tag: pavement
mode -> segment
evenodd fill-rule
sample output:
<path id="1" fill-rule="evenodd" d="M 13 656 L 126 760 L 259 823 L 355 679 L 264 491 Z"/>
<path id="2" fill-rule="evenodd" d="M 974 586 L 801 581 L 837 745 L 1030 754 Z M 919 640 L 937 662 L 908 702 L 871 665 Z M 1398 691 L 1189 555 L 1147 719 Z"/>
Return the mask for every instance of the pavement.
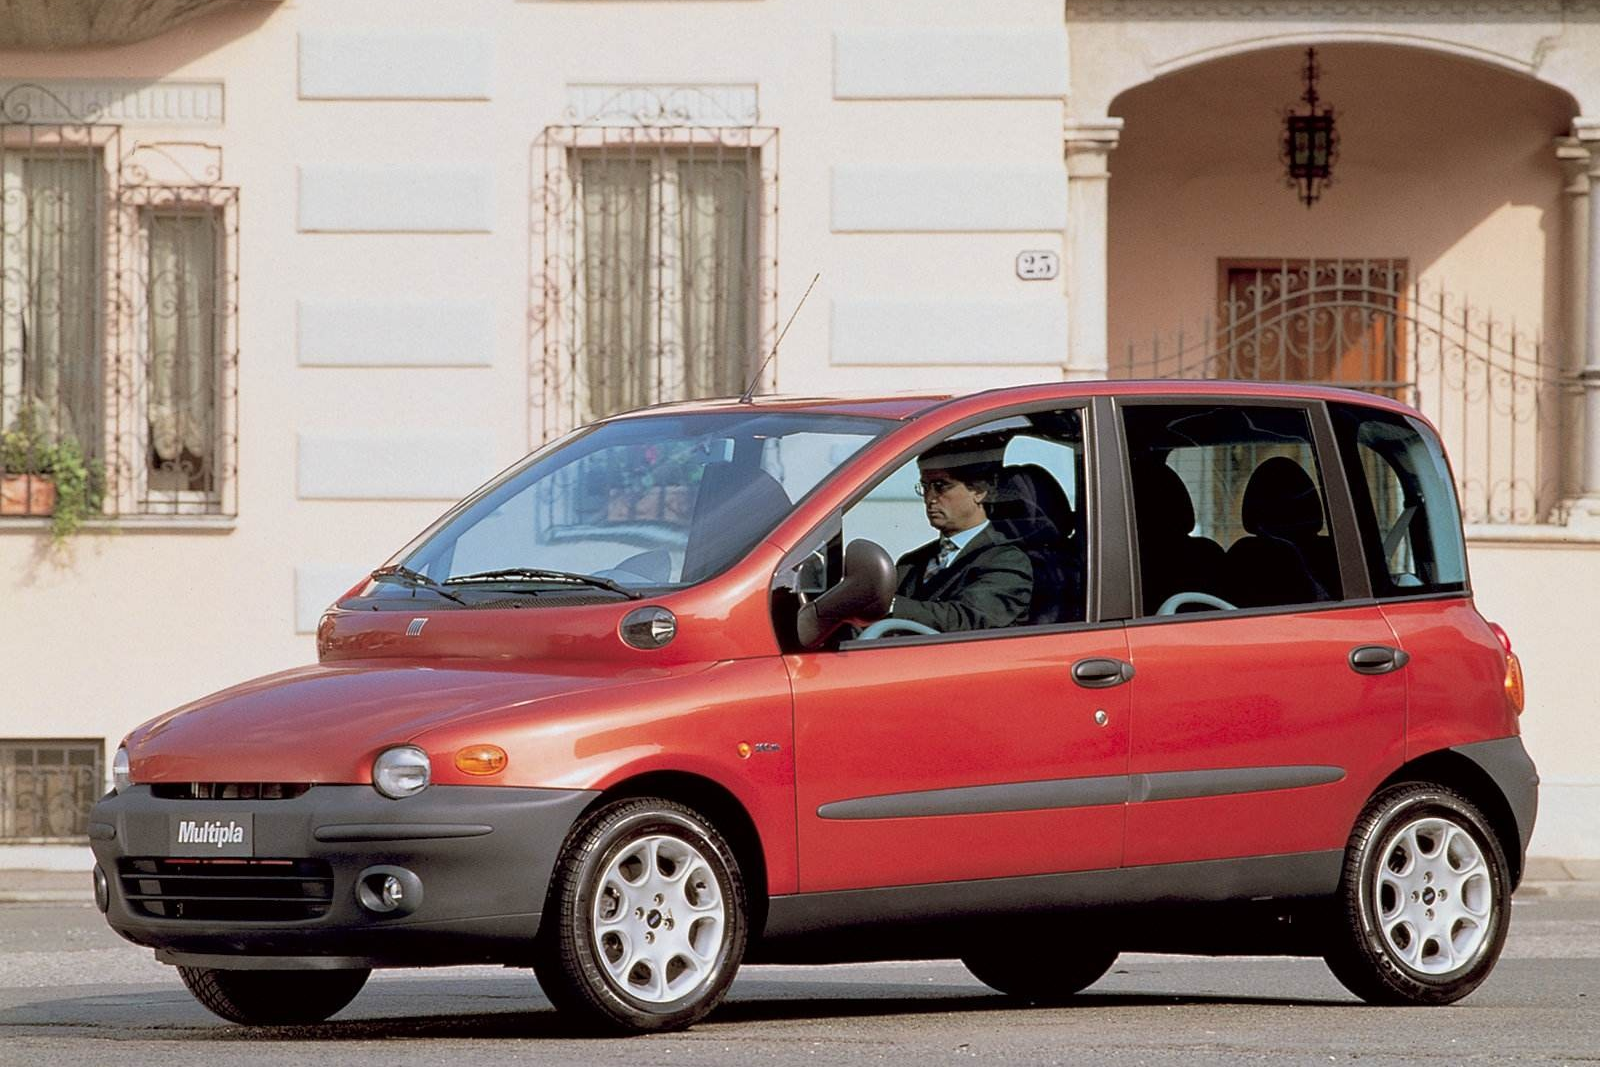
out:
<path id="1" fill-rule="evenodd" d="M 1520 898 L 1600 899 L 1600 859 L 1566 859 L 1547 857 L 1529 857 L 1524 880 L 1516 894 Z M 89 871 L 75 872 L 36 870 L 0 870 L 0 904 L 29 903 L 92 903 L 92 884 Z"/>

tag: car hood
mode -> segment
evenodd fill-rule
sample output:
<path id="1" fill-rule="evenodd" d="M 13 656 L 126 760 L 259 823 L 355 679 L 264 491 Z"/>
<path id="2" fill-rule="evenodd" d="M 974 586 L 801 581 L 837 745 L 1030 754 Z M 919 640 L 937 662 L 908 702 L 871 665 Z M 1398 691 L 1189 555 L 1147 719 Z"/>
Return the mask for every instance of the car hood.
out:
<path id="1" fill-rule="evenodd" d="M 615 664 L 562 664 L 559 672 L 531 666 L 419 663 L 387 661 L 311 665 L 266 676 L 215 693 L 163 715 L 136 729 L 127 739 L 132 775 L 136 782 L 369 783 L 372 760 L 381 749 L 408 741 L 433 726 L 479 713 L 527 707 L 529 716 L 558 714 L 564 703 L 553 698 L 573 697 L 599 689 L 649 682 L 671 671 L 644 668 L 618 670 Z"/>

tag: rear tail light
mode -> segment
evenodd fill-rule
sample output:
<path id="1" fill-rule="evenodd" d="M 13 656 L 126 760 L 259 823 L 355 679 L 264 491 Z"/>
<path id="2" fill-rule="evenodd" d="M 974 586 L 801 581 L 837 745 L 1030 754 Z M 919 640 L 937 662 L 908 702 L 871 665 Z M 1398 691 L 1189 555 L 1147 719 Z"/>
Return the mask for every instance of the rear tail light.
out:
<path id="1" fill-rule="evenodd" d="M 1504 687 L 1508 702 L 1517 714 L 1522 714 L 1525 704 L 1525 691 L 1523 673 L 1518 656 L 1513 652 L 1509 635 L 1500 625 L 1490 622 L 1490 627 L 1503 648 L 1506 664 L 1505 670 Z"/>

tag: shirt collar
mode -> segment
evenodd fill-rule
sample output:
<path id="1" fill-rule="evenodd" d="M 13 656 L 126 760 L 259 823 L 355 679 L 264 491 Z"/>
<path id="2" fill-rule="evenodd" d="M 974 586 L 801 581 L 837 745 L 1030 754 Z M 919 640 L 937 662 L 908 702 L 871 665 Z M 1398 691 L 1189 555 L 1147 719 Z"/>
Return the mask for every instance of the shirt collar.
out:
<path id="1" fill-rule="evenodd" d="M 989 523 L 987 520 L 978 525 L 956 533 L 946 535 L 950 541 L 954 543 L 959 554 L 975 537 L 988 527 Z"/>

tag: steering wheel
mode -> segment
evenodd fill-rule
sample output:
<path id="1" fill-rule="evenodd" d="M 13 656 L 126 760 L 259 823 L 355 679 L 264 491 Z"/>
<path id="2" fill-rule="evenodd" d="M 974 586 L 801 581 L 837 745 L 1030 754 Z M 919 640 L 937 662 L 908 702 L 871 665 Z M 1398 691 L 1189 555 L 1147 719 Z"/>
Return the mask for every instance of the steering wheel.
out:
<path id="1" fill-rule="evenodd" d="M 1216 596 L 1200 592 L 1186 591 L 1173 594 L 1165 599 L 1156 611 L 1156 616 L 1168 616 L 1176 614 L 1181 607 L 1194 604 L 1222 610 L 1238 610 L 1237 606 Z"/>
<path id="2" fill-rule="evenodd" d="M 937 635 L 940 631 L 915 621 L 895 618 L 882 618 L 868 625 L 857 635 L 857 639 L 871 639 L 902 634 L 919 635 Z"/>

